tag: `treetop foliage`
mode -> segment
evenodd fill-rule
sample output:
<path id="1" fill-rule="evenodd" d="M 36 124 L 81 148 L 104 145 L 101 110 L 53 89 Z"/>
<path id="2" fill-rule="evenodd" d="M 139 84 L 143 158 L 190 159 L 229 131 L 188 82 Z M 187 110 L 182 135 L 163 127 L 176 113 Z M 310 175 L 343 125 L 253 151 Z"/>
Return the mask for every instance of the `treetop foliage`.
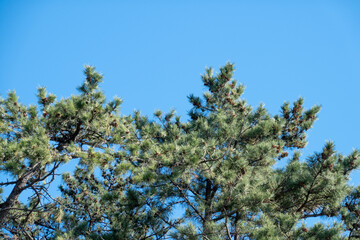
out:
<path id="1" fill-rule="evenodd" d="M 307 144 L 306 134 L 316 120 L 321 106 L 303 109 L 304 100 L 300 98 L 292 104 L 284 102 L 278 115 L 269 114 L 263 105 L 253 108 L 242 97 L 245 88 L 233 78 L 234 65 L 228 62 L 217 74 L 209 67 L 202 76 L 202 81 L 207 90 L 201 97 L 192 95 L 188 97 L 192 107 L 189 112 L 189 120 L 183 121 L 173 110 L 166 114 L 159 110 L 154 113 L 154 119 L 150 119 L 137 111 L 127 116 L 120 114 L 121 98 L 115 98 L 109 102 L 99 87 L 103 77 L 90 66 L 84 67 L 85 80 L 79 88 L 79 94 L 59 100 L 44 88 L 38 88 L 38 106 L 27 106 L 20 103 L 14 91 L 0 101 L 0 171 L 11 179 L 1 178 L 0 187 L 9 190 L 9 194 L 2 194 L 0 201 L 0 233 L 3 238 L 26 239 L 179 239 L 206 240 L 235 239 L 347 239 L 360 238 L 360 189 L 348 184 L 349 174 L 360 166 L 360 153 L 358 149 L 347 155 L 336 152 L 333 142 L 328 141 L 320 151 L 306 157 L 301 156 L 301 151 Z M 335 221 L 331 224 L 318 223 L 311 227 L 306 225 L 306 220 L 321 216 Z M 77 167 L 71 172 L 60 172 L 59 167 L 70 161 L 77 161 Z M 62 182 L 59 188 L 61 195 L 56 195 L 48 189 L 61 177 Z M 273 166 L 279 161 L 288 162 L 281 169 Z M 30 197 L 24 200 L 19 196 L 26 192 Z"/>

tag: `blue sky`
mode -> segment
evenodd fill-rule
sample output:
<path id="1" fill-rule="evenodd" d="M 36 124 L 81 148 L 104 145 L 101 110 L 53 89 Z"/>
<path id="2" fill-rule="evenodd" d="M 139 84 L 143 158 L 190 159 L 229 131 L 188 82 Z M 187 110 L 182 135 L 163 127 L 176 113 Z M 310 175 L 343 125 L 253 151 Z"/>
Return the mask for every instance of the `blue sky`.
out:
<path id="1" fill-rule="evenodd" d="M 359 105 L 360 71 L 360 1 L 330 1 L 138 1 L 96 1 L 92 0 L 66 1 L 40 1 L 0 0 L 0 95 L 5 96 L 9 89 L 15 89 L 23 102 L 29 104 L 36 104 L 35 94 L 37 86 L 47 86 L 48 90 L 61 98 L 77 93 L 76 88 L 83 81 L 83 64 L 95 65 L 104 75 L 103 88 L 108 98 L 118 95 L 123 99 L 122 112 L 129 115 L 135 108 L 150 116 L 156 108 L 167 111 L 173 108 L 185 119 L 190 108 L 186 98 L 191 92 L 199 96 L 204 89 L 199 78 L 206 66 L 212 66 L 216 69 L 229 61 L 235 63 L 236 69 L 235 78 L 246 85 L 245 97 L 251 105 L 257 105 L 262 102 L 272 114 L 277 114 L 283 101 L 293 101 L 302 96 L 307 107 L 317 104 L 323 105 L 319 119 L 309 134 L 309 143 L 304 155 L 321 150 L 326 140 L 333 140 L 339 152 L 348 153 L 354 148 L 360 148 L 360 109 Z M 360 184 L 360 172 L 353 175 L 352 183 Z"/>

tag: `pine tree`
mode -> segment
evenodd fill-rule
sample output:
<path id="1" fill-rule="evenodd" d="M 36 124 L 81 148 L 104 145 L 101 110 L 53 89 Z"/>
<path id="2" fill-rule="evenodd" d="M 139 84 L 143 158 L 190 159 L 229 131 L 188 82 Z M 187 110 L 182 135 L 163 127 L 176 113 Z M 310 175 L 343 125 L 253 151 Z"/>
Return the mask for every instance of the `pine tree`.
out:
<path id="1" fill-rule="evenodd" d="M 46 93 L 45 87 L 38 90 L 39 107 L 21 105 L 13 91 L 0 104 L 0 171 L 11 176 L 11 180 L 2 182 L 0 186 L 13 189 L 0 205 L 0 221 L 3 237 L 10 236 L 26 239 L 203 239 L 209 240 L 228 239 L 345 239 L 360 238 L 360 224 L 359 189 L 348 184 L 349 174 L 360 166 L 360 153 L 357 149 L 347 156 L 335 151 L 334 142 L 327 142 L 321 150 L 305 158 L 301 156 L 301 150 L 307 145 L 306 134 L 313 125 L 320 110 L 318 105 L 305 111 L 301 97 L 292 104 L 286 102 L 281 108 L 281 114 L 273 116 L 261 105 L 254 109 L 241 97 L 245 88 L 233 79 L 234 66 L 228 62 L 216 75 L 210 67 L 202 77 L 203 84 L 209 90 L 201 97 L 190 95 L 189 100 L 193 106 L 189 113 L 190 120 L 184 121 L 172 111 L 166 114 L 160 111 L 154 113 L 155 119 L 150 119 L 137 112 L 129 116 L 119 115 L 120 98 L 107 103 L 99 85 L 103 77 L 92 67 L 85 67 L 85 82 L 78 88 L 81 94 L 57 101 L 54 95 Z M 52 196 L 48 189 L 58 174 L 62 174 L 61 196 Z M 319 223 L 311 227 L 305 224 L 307 219 L 320 216 L 336 220 L 333 224 L 327 225 Z M 59 166 L 76 159 L 79 163 L 73 173 L 59 173 Z M 20 194 L 27 191 L 33 192 L 28 202 L 19 201 Z M 283 168 L 273 167 L 279 161 L 286 163 Z"/>
<path id="2" fill-rule="evenodd" d="M 89 235 L 91 231 L 97 231 L 98 221 L 104 221 L 100 214 L 106 206 L 101 206 L 99 199 L 106 195 L 106 190 L 112 190 L 107 198 L 119 194 L 118 199 L 136 197 L 136 193 L 126 189 L 127 185 L 121 182 L 114 186 L 114 178 L 110 184 L 105 178 L 102 186 L 92 178 L 94 169 L 98 167 L 109 170 L 109 165 L 119 161 L 116 150 L 121 145 L 127 145 L 128 132 L 131 127 L 126 124 L 126 119 L 119 116 L 120 99 L 115 97 L 113 101 L 106 102 L 104 94 L 97 88 L 103 77 L 96 72 L 94 68 L 87 66 L 84 71 L 86 78 L 84 82 L 78 89 L 79 95 L 57 101 L 55 95 L 46 93 L 45 88 L 38 88 L 39 110 L 34 106 L 27 107 L 19 103 L 15 92 L 11 92 L 5 100 L 1 100 L 0 114 L 1 118 L 0 126 L 1 132 L 0 145 L 1 161 L 0 170 L 10 176 L 12 180 L 0 183 L 2 187 L 12 188 L 11 192 L 0 205 L 0 223 L 4 237 L 10 234 L 13 238 L 28 239 L 57 237 L 65 234 L 66 239 Z M 60 187 L 65 197 L 53 197 L 49 190 L 49 186 L 59 173 L 58 168 L 69 161 L 79 159 L 80 170 L 75 171 L 75 178 L 71 178 L 65 173 L 64 181 L 68 188 Z M 131 203 L 118 218 L 127 220 L 132 227 L 130 213 L 138 209 L 146 213 L 143 206 Z M 20 194 L 27 191 L 31 196 L 28 202 L 19 201 Z M 144 221 L 147 225 L 146 216 L 141 215 L 134 223 Z M 126 166 L 121 171 L 121 164 L 116 164 L 119 173 L 127 170 Z M 85 223 L 90 218 L 90 224 Z M 76 205 L 81 201 L 81 206 Z M 93 187 L 88 190 L 89 185 Z"/>

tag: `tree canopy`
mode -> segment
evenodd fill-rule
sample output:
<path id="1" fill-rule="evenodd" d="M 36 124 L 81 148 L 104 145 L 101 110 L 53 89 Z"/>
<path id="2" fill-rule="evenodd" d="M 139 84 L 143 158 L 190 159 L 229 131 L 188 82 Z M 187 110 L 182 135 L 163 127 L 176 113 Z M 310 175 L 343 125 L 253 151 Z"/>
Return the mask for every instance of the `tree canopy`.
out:
<path id="1" fill-rule="evenodd" d="M 80 94 L 59 100 L 44 88 L 38 88 L 38 106 L 27 106 L 21 103 L 14 91 L 0 101 L 0 169 L 1 173 L 0 234 L 3 239 L 173 239 L 205 240 L 276 239 L 349 239 L 360 238 L 360 187 L 348 185 L 349 174 L 360 166 L 360 153 L 358 149 L 347 155 L 336 152 L 333 142 L 326 142 L 323 148 L 311 155 L 303 157 L 300 150 L 307 146 L 306 134 L 316 120 L 320 109 L 319 105 L 304 110 L 302 97 L 292 104 L 285 102 L 281 107 L 280 115 L 271 115 L 262 105 L 252 108 L 242 97 L 244 86 L 233 79 L 234 65 L 228 63 L 216 73 L 210 67 L 201 78 L 208 91 L 200 97 L 191 94 L 188 98 L 193 107 L 189 111 L 189 120 L 183 120 L 173 111 L 166 113 L 156 111 L 152 120 L 137 111 L 130 115 L 121 115 L 119 109 L 122 101 L 118 97 L 108 102 L 99 86 L 103 77 L 90 66 L 84 67 L 85 80 L 78 90 Z M 306 220 L 321 216 L 334 220 L 333 224 L 318 223 L 312 226 L 306 226 Z M 76 162 L 76 168 L 70 172 L 61 172 L 60 167 L 71 161 Z M 56 194 L 49 189 L 59 178 L 63 179 L 58 187 L 61 194 Z M 273 166 L 279 161 L 284 162 L 283 167 Z"/>

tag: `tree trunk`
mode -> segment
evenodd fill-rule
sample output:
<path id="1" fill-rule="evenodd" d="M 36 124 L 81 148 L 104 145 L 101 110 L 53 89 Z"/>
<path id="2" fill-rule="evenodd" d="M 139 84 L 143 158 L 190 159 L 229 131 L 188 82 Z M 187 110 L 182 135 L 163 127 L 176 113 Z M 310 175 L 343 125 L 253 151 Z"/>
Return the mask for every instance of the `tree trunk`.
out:
<path id="1" fill-rule="evenodd" d="M 11 209 L 16 203 L 21 192 L 26 189 L 26 185 L 30 178 L 35 175 L 36 172 L 40 165 L 40 163 L 37 163 L 26 172 L 18 179 L 16 184 L 7 199 L 4 203 L 0 204 L 0 225 L 2 225 L 8 218 L 9 213 Z"/>
<path id="2" fill-rule="evenodd" d="M 240 238 L 240 234 L 238 233 L 238 229 L 237 224 L 239 220 L 239 213 L 236 213 L 235 217 L 234 226 L 234 240 L 239 240 Z"/>
<path id="3" fill-rule="evenodd" d="M 206 180 L 205 204 L 205 213 L 204 217 L 205 221 L 203 223 L 203 229 L 204 239 L 208 240 L 209 238 L 206 236 L 210 234 L 211 234 L 210 229 L 206 226 L 209 221 L 210 223 L 212 212 L 211 214 L 212 206 L 211 197 L 212 185 L 211 180 L 207 179 Z"/>

